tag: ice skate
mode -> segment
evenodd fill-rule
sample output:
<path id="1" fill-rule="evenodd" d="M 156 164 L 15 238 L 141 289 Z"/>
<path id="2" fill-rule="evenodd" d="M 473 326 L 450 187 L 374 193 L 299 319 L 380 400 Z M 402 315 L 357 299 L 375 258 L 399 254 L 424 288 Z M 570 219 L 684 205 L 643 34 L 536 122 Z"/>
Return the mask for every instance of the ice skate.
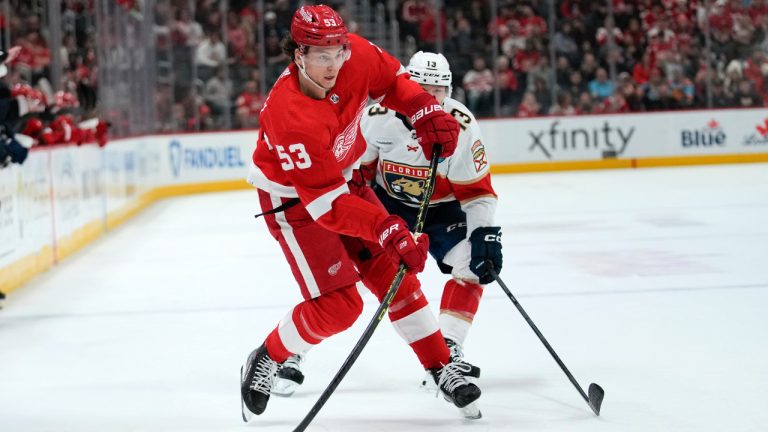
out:
<path id="1" fill-rule="evenodd" d="M 466 363 L 452 362 L 440 369 L 430 369 L 434 381 L 446 400 L 454 404 L 461 412 L 464 417 L 470 419 L 478 419 L 482 417 L 479 406 L 476 402 L 481 395 L 481 391 L 476 384 L 469 382 L 467 376 L 471 371 L 471 365 Z"/>
<path id="2" fill-rule="evenodd" d="M 446 343 L 450 351 L 450 356 L 451 362 L 461 363 L 469 366 L 468 372 L 463 374 L 472 382 L 475 382 L 480 376 L 480 368 L 465 361 L 463 355 L 463 350 L 461 345 L 449 338 L 445 338 Z M 427 371 L 420 384 L 420 388 L 428 392 L 436 392 L 437 387 L 431 373 Z M 465 367 L 463 370 L 467 370 Z"/>
<path id="3" fill-rule="evenodd" d="M 300 369 L 300 363 L 304 360 L 304 356 L 297 354 L 288 358 L 282 365 L 282 366 L 278 372 L 271 393 L 277 396 L 284 397 L 288 397 L 292 395 L 301 384 L 303 384 L 304 376 Z"/>
<path id="4" fill-rule="evenodd" d="M 265 345 L 262 345 L 251 353 L 244 364 L 241 368 L 241 408 L 243 421 L 247 422 L 252 418 L 253 414 L 260 415 L 265 411 L 270 395 L 276 375 L 281 366 L 268 355 Z"/>

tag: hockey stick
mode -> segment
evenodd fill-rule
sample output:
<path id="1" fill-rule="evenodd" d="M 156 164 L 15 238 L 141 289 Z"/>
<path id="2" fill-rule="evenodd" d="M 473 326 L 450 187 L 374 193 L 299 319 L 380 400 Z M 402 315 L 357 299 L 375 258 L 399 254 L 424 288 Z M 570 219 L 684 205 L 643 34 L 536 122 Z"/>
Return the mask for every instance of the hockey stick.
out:
<path id="1" fill-rule="evenodd" d="M 490 273 L 519 311 L 549 352 L 569 379 L 579 392 L 582 397 L 588 404 L 594 413 L 599 416 L 600 410 L 604 395 L 604 390 L 597 384 L 591 383 L 588 389 L 588 394 L 586 394 L 565 365 L 537 327 L 532 320 L 501 279 L 493 267 L 492 262 L 487 261 Z"/>
<path id="2" fill-rule="evenodd" d="M 349 355 L 344 362 L 339 370 L 318 400 L 298 426 L 294 430 L 294 432 L 303 432 L 319 412 L 351 368 L 367 344 L 389 307 L 398 290 L 407 270 L 406 265 L 401 263 L 395 277 L 371 321 Z M 417 215 L 414 233 L 419 234 L 423 229 L 430 200 L 434 189 L 437 171 L 438 158 L 442 147 L 435 143 L 428 175 L 428 182 L 424 198 L 420 205 Z"/>

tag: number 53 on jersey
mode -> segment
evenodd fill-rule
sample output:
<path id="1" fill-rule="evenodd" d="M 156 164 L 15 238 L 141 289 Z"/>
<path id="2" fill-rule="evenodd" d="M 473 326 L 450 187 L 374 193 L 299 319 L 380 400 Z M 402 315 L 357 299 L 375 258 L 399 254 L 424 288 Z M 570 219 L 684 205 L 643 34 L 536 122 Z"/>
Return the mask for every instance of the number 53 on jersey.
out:
<path id="1" fill-rule="evenodd" d="M 277 153 L 281 161 L 281 166 L 284 171 L 289 171 L 295 168 L 304 169 L 311 167 L 312 163 L 308 153 L 306 152 L 304 144 L 296 143 L 288 146 L 288 152 L 286 152 L 283 146 L 277 145 L 276 147 Z"/>

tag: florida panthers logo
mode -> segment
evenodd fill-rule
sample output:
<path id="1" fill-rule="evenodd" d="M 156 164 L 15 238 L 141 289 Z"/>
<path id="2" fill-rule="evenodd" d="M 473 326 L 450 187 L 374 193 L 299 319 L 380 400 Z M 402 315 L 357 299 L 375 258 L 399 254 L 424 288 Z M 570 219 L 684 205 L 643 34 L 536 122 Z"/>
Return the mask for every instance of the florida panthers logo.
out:
<path id="1" fill-rule="evenodd" d="M 398 199 L 414 203 L 420 203 L 424 195 L 429 171 L 428 167 L 417 167 L 385 160 L 382 163 L 382 172 L 387 190 L 389 194 Z"/>

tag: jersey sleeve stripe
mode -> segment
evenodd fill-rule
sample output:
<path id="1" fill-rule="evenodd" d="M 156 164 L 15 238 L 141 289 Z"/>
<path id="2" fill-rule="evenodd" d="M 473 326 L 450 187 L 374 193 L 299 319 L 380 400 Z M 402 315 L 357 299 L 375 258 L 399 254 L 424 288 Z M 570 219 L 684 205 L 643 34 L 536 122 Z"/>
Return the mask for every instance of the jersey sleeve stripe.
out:
<path id="1" fill-rule="evenodd" d="M 332 206 L 332 202 L 342 194 L 349 193 L 349 189 L 346 183 L 345 183 L 340 186 L 316 198 L 305 207 L 307 211 L 312 217 L 315 220 L 319 219 L 323 215 L 331 210 Z"/>

